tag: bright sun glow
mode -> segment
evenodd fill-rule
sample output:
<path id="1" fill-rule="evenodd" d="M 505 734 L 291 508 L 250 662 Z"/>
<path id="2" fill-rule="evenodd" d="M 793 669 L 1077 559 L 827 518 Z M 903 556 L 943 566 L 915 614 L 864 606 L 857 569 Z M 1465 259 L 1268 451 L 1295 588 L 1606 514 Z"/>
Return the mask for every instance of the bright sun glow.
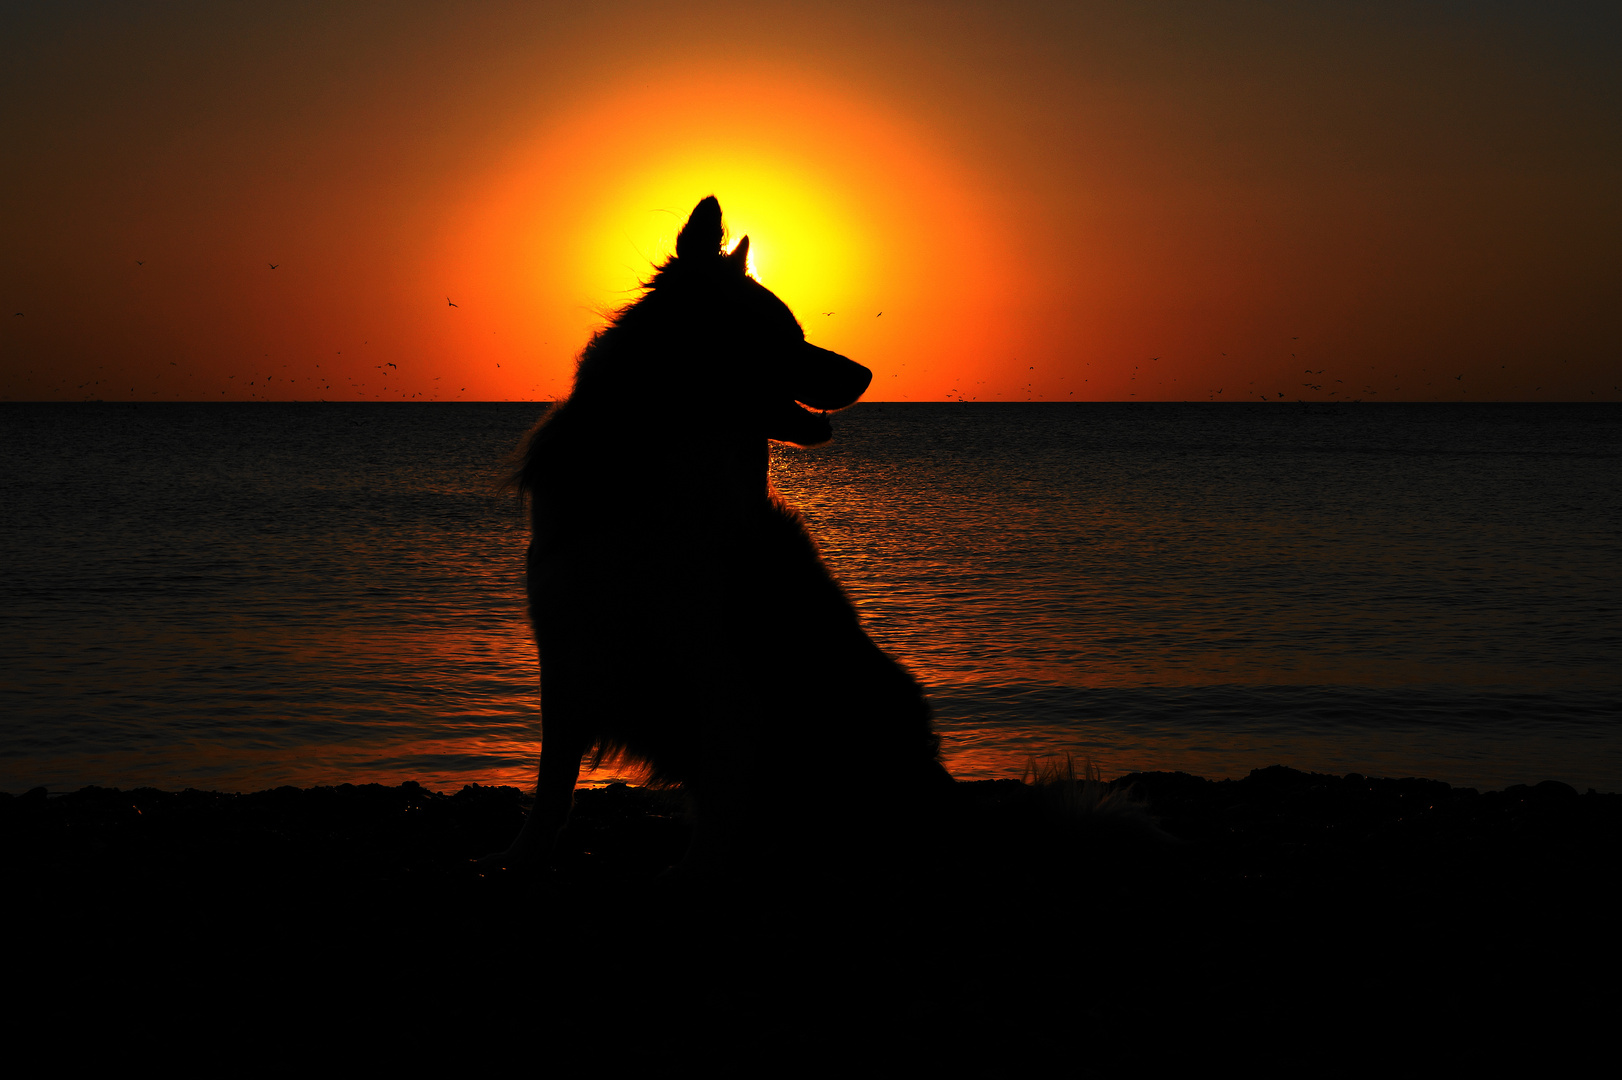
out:
<path id="1" fill-rule="evenodd" d="M 515 396 L 550 397 L 567 391 L 575 356 L 606 315 L 637 296 L 639 285 L 673 251 L 675 238 L 695 202 L 712 192 L 721 200 L 730 244 L 750 236 L 750 272 L 794 309 L 811 341 L 850 355 L 876 370 L 873 399 L 941 395 L 940 381 L 986 361 L 1005 274 L 982 201 L 959 171 L 903 124 L 830 94 L 796 86 L 675 80 L 600 101 L 546 127 L 470 191 L 447 257 L 483 312 L 463 320 L 459 339 L 447 342 L 475 373 L 513 369 Z"/>

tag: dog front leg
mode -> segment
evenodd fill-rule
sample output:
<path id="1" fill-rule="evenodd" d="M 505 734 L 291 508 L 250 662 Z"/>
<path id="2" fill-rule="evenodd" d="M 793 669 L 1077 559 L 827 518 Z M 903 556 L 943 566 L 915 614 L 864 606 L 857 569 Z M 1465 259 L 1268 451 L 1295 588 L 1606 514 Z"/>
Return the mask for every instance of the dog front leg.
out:
<path id="1" fill-rule="evenodd" d="M 479 872 L 488 872 L 503 868 L 522 869 L 548 856 L 572 809 L 574 789 L 579 777 L 582 758 L 591 741 L 564 725 L 547 723 L 543 719 L 543 750 L 540 758 L 534 803 L 519 834 L 505 852 L 489 855 L 477 861 Z"/>

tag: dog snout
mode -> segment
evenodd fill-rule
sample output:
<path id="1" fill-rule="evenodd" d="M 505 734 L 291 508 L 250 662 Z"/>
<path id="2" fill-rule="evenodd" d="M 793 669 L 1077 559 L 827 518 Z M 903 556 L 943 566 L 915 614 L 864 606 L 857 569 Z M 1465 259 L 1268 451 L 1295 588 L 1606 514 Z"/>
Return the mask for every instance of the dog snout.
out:
<path id="1" fill-rule="evenodd" d="M 872 373 L 868 368 L 837 353 L 805 342 L 801 345 L 796 361 L 795 400 L 807 406 L 822 410 L 843 409 L 856 402 L 871 384 Z"/>

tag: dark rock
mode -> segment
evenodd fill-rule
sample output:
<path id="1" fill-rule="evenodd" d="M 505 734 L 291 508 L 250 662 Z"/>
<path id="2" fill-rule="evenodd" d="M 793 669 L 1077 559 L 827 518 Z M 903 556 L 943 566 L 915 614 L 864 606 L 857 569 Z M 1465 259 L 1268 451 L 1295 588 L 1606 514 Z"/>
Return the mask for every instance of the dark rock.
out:
<path id="1" fill-rule="evenodd" d="M 1326 776 L 1277 767 L 1227 782 L 1162 771 L 1121 776 L 1178 844 L 1155 843 L 1132 833 L 1055 826 L 1043 792 L 1013 779 L 960 784 L 961 812 L 938 847 L 898 853 L 892 871 L 807 862 L 777 881 L 694 882 L 666 873 L 683 856 L 689 828 L 680 794 L 624 785 L 578 793 L 575 816 L 549 868 L 532 875 L 478 877 L 470 860 L 507 846 L 529 802 L 518 788 L 468 785 L 449 797 L 414 784 L 284 788 L 247 795 L 91 788 L 47 799 L 43 788 L 1 803 L 10 920 L 50 961 L 17 970 L 140 972 L 152 1000 L 254 1015 L 251 1001 L 304 1001 L 328 972 L 378 973 L 377 1002 L 426 993 L 438 1023 L 474 1033 L 548 1023 L 559 1038 L 591 1031 L 615 1044 L 656 1031 L 683 1045 L 722 1016 L 732 1041 L 801 1039 L 809 1031 L 898 1035 L 898 1013 L 908 1034 L 1000 1060 L 1032 1032 L 1060 1033 L 1083 1044 L 1100 1070 L 1127 1064 L 1144 1048 L 1188 1065 L 1220 1053 L 1247 1060 L 1298 1063 L 1309 1050 L 1469 1058 L 1471 1046 L 1514 1057 L 1504 1039 L 1571 1048 L 1604 1026 L 1610 995 L 1589 993 L 1579 970 L 1609 970 L 1618 960 L 1611 927 L 1622 852 L 1622 798 L 1547 784 L 1479 794 L 1429 780 Z M 39 999 L 89 1002 L 65 986 Z M 818 793 L 782 791 L 800 806 Z"/>

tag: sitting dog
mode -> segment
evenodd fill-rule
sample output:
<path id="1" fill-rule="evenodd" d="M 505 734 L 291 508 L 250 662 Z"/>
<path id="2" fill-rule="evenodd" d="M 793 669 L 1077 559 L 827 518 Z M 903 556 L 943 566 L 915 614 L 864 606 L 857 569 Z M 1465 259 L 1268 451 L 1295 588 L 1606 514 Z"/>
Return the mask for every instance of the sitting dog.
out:
<path id="1" fill-rule="evenodd" d="M 910 674 L 871 641 L 798 517 L 770 488 L 768 441 L 814 447 L 832 437 L 826 413 L 854 404 L 872 379 L 866 367 L 809 343 L 789 308 L 746 272 L 748 237 L 724 253 L 721 206 L 713 196 L 700 201 L 678 236 L 675 255 L 657 268 L 642 297 L 618 312 L 581 353 L 571 395 L 552 407 L 527 437 L 511 480 L 530 501 L 533 532 L 527 558 L 529 604 L 540 658 L 543 744 L 534 807 L 513 846 L 490 862 L 517 866 L 545 853 L 568 817 L 582 760 L 630 759 L 646 768 L 650 784 L 681 785 L 696 812 L 689 866 L 803 856 L 821 843 L 834 853 L 927 815 L 952 789 L 924 694 Z M 774 788 L 769 814 L 761 795 Z"/>

